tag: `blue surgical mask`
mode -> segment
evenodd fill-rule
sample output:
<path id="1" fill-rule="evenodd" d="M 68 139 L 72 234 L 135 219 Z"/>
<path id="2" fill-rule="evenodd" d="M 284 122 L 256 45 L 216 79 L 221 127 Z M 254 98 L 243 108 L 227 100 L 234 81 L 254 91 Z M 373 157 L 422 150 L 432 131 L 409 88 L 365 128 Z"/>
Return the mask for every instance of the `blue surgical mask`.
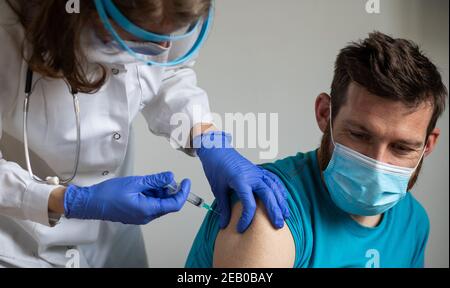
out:
<path id="1" fill-rule="evenodd" d="M 88 61 L 93 63 L 116 64 L 137 64 L 143 63 L 125 51 L 114 41 L 104 42 L 94 29 L 85 29 L 82 34 L 81 42 Z M 155 61 L 164 61 L 171 52 L 172 47 L 172 43 L 165 47 L 156 43 L 150 42 L 143 42 L 125 41 L 126 44 L 141 57 L 147 59 L 151 59 Z"/>
<path id="2" fill-rule="evenodd" d="M 324 180 L 333 201 L 339 208 L 348 213 L 353 215 L 370 216 L 381 214 L 385 212 L 394 206 L 405 197 L 410 179 L 419 164 L 412 168 L 408 168 L 396 166 L 384 163 L 368 157 L 334 141 L 331 127 L 331 136 L 334 147 L 333 154 L 327 168 L 324 172 Z M 423 149 L 422 155 L 419 160 L 418 164 L 423 157 L 425 149 Z"/>
<path id="3" fill-rule="evenodd" d="M 132 50 L 136 53 L 139 54 L 146 56 L 159 56 L 164 53 L 168 51 L 169 51 L 170 47 L 164 47 L 158 44 L 150 42 L 142 42 L 124 41 L 125 44 Z"/>

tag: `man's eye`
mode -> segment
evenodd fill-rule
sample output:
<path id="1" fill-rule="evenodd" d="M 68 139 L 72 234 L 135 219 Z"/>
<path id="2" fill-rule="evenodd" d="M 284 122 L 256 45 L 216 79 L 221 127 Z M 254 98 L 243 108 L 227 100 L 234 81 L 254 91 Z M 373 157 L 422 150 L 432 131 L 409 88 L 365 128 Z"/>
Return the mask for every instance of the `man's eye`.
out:
<path id="1" fill-rule="evenodd" d="M 394 145 L 393 147 L 396 152 L 400 154 L 406 154 L 410 153 L 414 151 L 415 150 L 408 147 L 399 145 Z"/>
<path id="2" fill-rule="evenodd" d="M 362 140 L 364 140 L 368 138 L 369 137 L 365 134 L 357 132 L 351 131 L 350 132 L 350 136 L 355 139 Z"/>

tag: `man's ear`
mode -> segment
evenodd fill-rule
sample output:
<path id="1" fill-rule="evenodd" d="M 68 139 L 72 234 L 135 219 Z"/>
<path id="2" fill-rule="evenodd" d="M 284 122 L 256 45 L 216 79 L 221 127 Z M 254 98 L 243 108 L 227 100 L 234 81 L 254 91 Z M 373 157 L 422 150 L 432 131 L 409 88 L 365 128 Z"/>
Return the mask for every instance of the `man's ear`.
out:
<path id="1" fill-rule="evenodd" d="M 325 133 L 325 131 L 329 123 L 331 98 L 328 94 L 324 93 L 322 93 L 316 98 L 315 105 L 315 110 L 316 120 L 319 127 L 322 132 Z"/>
<path id="2" fill-rule="evenodd" d="M 425 157 L 429 156 L 432 153 L 436 146 L 441 133 L 441 131 L 439 128 L 435 128 L 430 134 L 427 139 L 427 143 L 425 149 Z"/>

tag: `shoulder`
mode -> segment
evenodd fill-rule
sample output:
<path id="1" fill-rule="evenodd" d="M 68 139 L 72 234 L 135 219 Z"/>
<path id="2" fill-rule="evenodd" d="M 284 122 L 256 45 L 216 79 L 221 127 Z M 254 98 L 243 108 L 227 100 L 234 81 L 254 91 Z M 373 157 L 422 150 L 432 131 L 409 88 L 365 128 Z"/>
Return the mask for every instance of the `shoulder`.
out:
<path id="1" fill-rule="evenodd" d="M 2 50 L 2 54 L 12 52 L 7 50 L 10 49 L 15 48 L 15 50 L 21 49 L 23 42 L 25 38 L 24 33 L 24 29 L 18 18 L 18 17 L 9 5 L 6 0 L 0 0 L 0 40 L 2 44 L 2 48 L 7 48 Z"/>
<path id="2" fill-rule="evenodd" d="M 0 112 L 4 112 L 4 109 L 8 109 L 16 96 L 20 83 L 22 70 L 23 68 L 22 45 L 14 35 L 14 31 L 9 31 L 0 24 L 0 41 L 2 48 L 0 52 L 0 66 L 2 70 L 0 74 L 0 108 Z"/>
<path id="3" fill-rule="evenodd" d="M 17 54 L 21 54 L 21 47 L 23 46 L 23 42 L 25 38 L 24 28 L 20 22 L 18 17 L 9 5 L 6 0 L 0 0 L 0 40 L 2 44 L 2 48 L 7 48 L 2 50 L 1 57 L 5 59 L 4 55 L 10 53 L 15 53 L 17 49 L 20 53 Z M 15 51 L 8 51 L 12 49 Z"/>
<path id="4" fill-rule="evenodd" d="M 425 208 L 422 205 L 413 195 L 410 195 L 411 200 L 413 209 L 415 215 L 414 216 L 416 220 L 418 229 L 420 229 L 421 235 L 423 237 L 427 237 L 429 232 L 430 227 L 430 223 L 428 215 Z"/>
<path id="5" fill-rule="evenodd" d="M 221 267 L 295 267 L 297 259 L 302 259 L 304 251 L 305 227 L 304 222 L 310 221 L 303 217 L 308 217 L 307 212 L 303 207 L 309 203 L 305 187 L 310 184 L 311 180 L 317 178 L 316 171 L 317 166 L 316 151 L 302 153 L 273 162 L 261 165 L 265 169 L 279 177 L 286 187 L 288 192 L 287 198 L 291 215 L 282 229 L 276 230 L 272 225 L 261 202 L 258 201 L 256 213 L 251 225 L 245 233 L 240 234 L 235 230 L 243 207 L 239 201 L 234 205 L 230 223 L 226 229 L 220 231 L 215 242 L 214 253 L 214 267 Z"/>
<path id="6" fill-rule="evenodd" d="M 427 213 L 425 209 L 422 205 L 411 193 L 407 193 L 404 199 L 400 202 L 398 206 L 397 211 L 403 215 L 403 217 L 399 217 L 407 220 L 406 225 L 415 229 L 418 238 L 421 240 L 428 237 L 430 226 L 429 218 Z"/>
<path id="7" fill-rule="evenodd" d="M 263 206 L 259 201 L 257 210 L 251 226 L 243 234 L 239 234 L 235 229 L 242 211 L 242 207 L 239 201 L 232 209 L 232 215 L 230 223 L 226 229 L 220 231 L 215 242 L 214 253 L 214 267 L 265 268 L 269 267 L 274 268 L 293 268 L 295 260 L 295 247 L 294 240 L 289 229 L 286 224 L 279 230 L 273 228 L 267 216 Z"/>
<path id="8" fill-rule="evenodd" d="M 15 15 L 5 0 L 0 0 L 0 40 L 2 48 L 0 52 L 0 67 L 2 67 L 2 73 L 0 73 L 0 101 L 3 102 L 1 106 L 6 107 L 10 101 L 8 101 L 12 96 L 17 94 L 17 90 L 21 76 L 23 59 L 22 54 L 22 50 L 24 38 L 24 30 L 22 26 L 14 15 Z"/>
<path id="9" fill-rule="evenodd" d="M 296 180 L 303 179 L 305 174 L 311 174 L 316 173 L 315 169 L 317 165 L 317 160 L 316 151 L 312 151 L 305 153 L 299 153 L 294 156 L 287 157 L 283 159 L 278 160 L 272 163 L 268 163 L 261 165 L 263 168 L 268 170 L 274 173 L 284 181 L 282 182 L 291 182 Z"/>
<path id="10" fill-rule="evenodd" d="M 296 155 L 279 160 L 273 163 L 263 164 L 262 167 L 278 176 L 287 189 L 295 210 L 306 210 L 302 213 L 303 217 L 309 214 L 309 207 L 315 203 L 318 194 L 317 191 L 321 189 L 322 183 L 319 165 L 317 158 L 317 151 L 315 150 L 305 153 L 299 153 Z"/>
<path id="11" fill-rule="evenodd" d="M 421 224 L 429 223 L 428 215 L 425 208 L 423 206 L 411 193 L 407 193 L 407 194 L 405 198 L 405 203 L 409 209 L 410 212 L 412 217 Z"/>
<path id="12" fill-rule="evenodd" d="M 14 11 L 9 4 L 7 0 L 0 0 L 0 25 L 14 25 L 18 23 L 19 23 L 19 21 L 18 17 Z M 13 0 L 9 1 L 12 2 L 16 2 Z"/>
<path id="13" fill-rule="evenodd" d="M 0 54 L 0 62 L 2 66 L 2 71 L 9 71 L 10 65 L 18 65 L 22 60 L 22 53 L 23 41 L 24 37 L 22 28 L 15 26 L 6 26 L 0 25 L 0 40 L 2 47 Z"/>

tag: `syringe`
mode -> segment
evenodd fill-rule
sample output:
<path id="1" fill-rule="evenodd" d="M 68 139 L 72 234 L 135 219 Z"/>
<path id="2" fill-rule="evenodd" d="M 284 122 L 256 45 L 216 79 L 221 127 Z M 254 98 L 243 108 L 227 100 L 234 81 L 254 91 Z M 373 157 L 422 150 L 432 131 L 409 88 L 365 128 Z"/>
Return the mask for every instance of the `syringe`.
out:
<path id="1" fill-rule="evenodd" d="M 188 196 L 188 197 L 187 201 L 195 206 L 200 208 L 204 208 L 218 215 L 220 215 L 220 214 L 212 209 L 211 205 L 205 203 L 204 199 L 191 192 L 190 192 Z M 170 185 L 165 186 L 165 188 L 169 189 L 169 195 L 177 194 L 180 190 L 181 188 L 179 183 L 177 183 L 174 185 L 168 184 Z"/>

